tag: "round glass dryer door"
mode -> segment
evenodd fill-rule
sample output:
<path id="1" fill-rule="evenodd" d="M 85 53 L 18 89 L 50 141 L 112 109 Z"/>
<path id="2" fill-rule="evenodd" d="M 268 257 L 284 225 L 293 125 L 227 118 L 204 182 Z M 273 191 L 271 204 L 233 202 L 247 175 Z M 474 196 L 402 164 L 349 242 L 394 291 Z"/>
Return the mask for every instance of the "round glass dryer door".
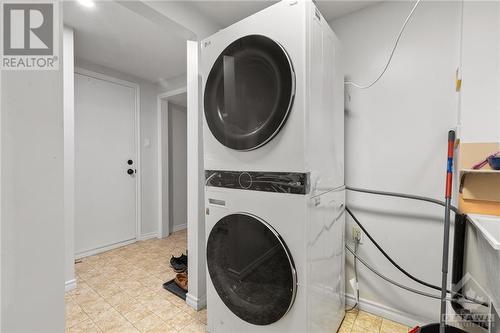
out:
<path id="1" fill-rule="evenodd" d="M 242 151 L 255 149 L 267 143 L 277 134 L 284 124 L 291 109 L 295 93 L 295 76 L 292 64 L 288 55 L 281 45 L 271 39 L 261 35 L 248 35 L 233 42 L 218 56 L 207 78 L 204 95 L 204 110 L 207 123 L 211 131 L 218 141 L 227 147 Z"/>
<path id="2" fill-rule="evenodd" d="M 296 273 L 291 255 L 283 240 L 275 230 L 268 224 L 255 216 L 241 213 L 226 216 L 217 222 L 210 233 L 207 244 L 207 265 L 211 280 L 220 298 L 231 311 L 240 318 L 252 324 L 259 325 L 268 325 L 281 319 L 291 307 L 295 299 L 297 280 Z"/>

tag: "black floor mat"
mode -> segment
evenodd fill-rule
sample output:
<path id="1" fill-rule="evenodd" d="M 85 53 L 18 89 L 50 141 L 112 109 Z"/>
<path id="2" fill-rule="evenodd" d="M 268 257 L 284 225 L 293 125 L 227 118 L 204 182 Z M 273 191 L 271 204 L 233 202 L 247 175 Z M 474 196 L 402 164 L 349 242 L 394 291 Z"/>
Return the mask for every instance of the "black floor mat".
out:
<path id="1" fill-rule="evenodd" d="M 186 300 L 186 294 L 187 292 L 182 289 L 175 283 L 174 279 L 168 281 L 163 284 L 163 288 L 179 297 L 184 300 Z"/>

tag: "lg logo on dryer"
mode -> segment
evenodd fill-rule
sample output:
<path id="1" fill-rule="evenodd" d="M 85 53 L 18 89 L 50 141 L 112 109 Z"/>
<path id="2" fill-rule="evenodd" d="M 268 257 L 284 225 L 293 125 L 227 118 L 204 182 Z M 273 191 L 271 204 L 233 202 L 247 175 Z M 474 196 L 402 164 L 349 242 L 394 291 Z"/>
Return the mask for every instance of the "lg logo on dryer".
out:
<path id="1" fill-rule="evenodd" d="M 2 11 L 1 16 L 3 20 L 2 29 L 2 50 L 1 69 L 6 70 L 54 70 L 58 69 L 59 33 L 59 20 L 58 18 L 59 10 L 57 2 L 38 3 L 8 2 L 3 2 L 1 7 Z"/>

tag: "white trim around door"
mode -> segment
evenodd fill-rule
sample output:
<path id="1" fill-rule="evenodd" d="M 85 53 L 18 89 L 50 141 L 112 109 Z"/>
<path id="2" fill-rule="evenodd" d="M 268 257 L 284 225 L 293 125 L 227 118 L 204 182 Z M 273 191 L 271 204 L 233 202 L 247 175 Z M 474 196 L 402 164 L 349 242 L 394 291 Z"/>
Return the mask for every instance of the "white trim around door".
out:
<path id="1" fill-rule="evenodd" d="M 168 136 L 163 138 L 162 124 L 168 124 L 168 118 L 163 120 L 162 113 L 162 100 L 168 100 L 170 98 L 187 93 L 187 87 L 182 87 L 177 89 L 165 92 L 157 96 L 157 135 L 158 175 L 158 185 L 157 189 L 158 197 L 158 238 L 163 238 L 167 236 L 172 232 L 177 230 L 170 230 L 169 223 L 169 215 L 168 206 L 164 212 L 163 205 L 163 200 L 166 199 L 167 203 L 169 199 L 168 188 L 169 188 L 168 177 L 163 180 L 163 170 L 168 175 L 168 163 L 163 163 L 164 156 L 162 147 L 164 142 L 168 143 Z M 167 224 L 164 227 L 163 220 L 164 215 L 166 218 Z M 165 181 L 167 191 L 163 192 L 163 185 Z"/>
<path id="2" fill-rule="evenodd" d="M 137 170 L 136 175 L 137 179 L 135 188 L 136 192 L 136 218 L 136 236 L 134 241 L 127 241 L 122 243 L 114 244 L 86 252 L 82 254 L 75 254 L 75 259 L 81 258 L 85 256 L 91 255 L 107 251 L 111 249 L 132 243 L 140 239 L 141 231 L 142 214 L 141 211 L 142 203 L 141 162 L 140 126 L 140 116 L 141 112 L 140 103 L 140 86 L 136 83 L 120 79 L 100 73 L 92 71 L 79 67 L 75 67 L 74 72 L 78 74 L 124 86 L 134 89 L 135 93 L 135 101 L 134 130 L 135 154 L 136 166 Z"/>

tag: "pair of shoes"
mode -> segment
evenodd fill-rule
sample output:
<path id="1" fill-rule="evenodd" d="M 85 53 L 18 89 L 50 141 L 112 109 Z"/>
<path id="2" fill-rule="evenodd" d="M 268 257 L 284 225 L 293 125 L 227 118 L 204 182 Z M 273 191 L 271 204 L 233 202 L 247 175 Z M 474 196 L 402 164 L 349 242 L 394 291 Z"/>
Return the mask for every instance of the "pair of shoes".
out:
<path id="1" fill-rule="evenodd" d="M 182 289 L 187 292 L 188 290 L 188 276 L 187 272 L 185 272 L 177 274 L 174 280 L 177 285 Z"/>
<path id="2" fill-rule="evenodd" d="M 170 264 L 174 271 L 178 273 L 185 272 L 187 269 L 188 262 L 188 258 L 186 255 L 182 254 L 180 257 L 176 257 L 172 256 L 170 260 Z"/>

